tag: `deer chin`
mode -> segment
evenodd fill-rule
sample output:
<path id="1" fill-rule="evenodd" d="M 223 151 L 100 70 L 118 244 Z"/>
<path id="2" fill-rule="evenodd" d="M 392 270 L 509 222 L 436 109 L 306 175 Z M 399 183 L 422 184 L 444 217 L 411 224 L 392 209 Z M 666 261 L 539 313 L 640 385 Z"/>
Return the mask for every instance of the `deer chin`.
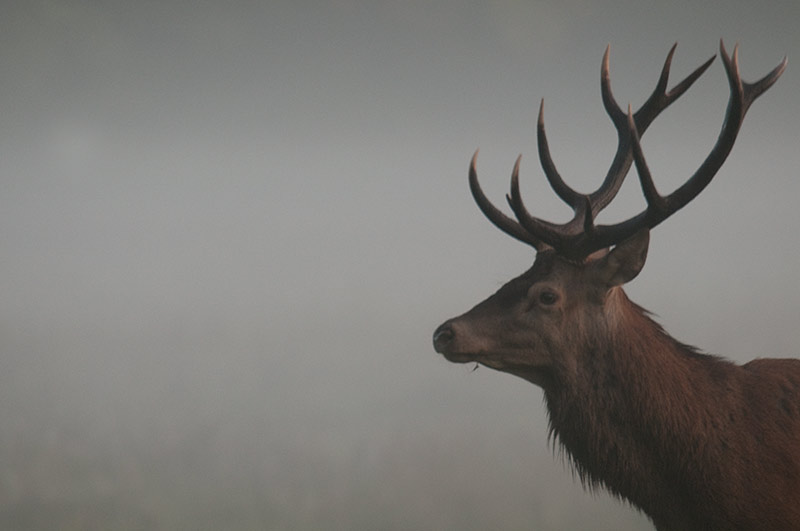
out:
<path id="1" fill-rule="evenodd" d="M 510 365 L 506 363 L 499 359 L 485 359 L 478 362 L 489 368 L 494 369 L 500 371 L 508 372 L 511 367 Z"/>
<path id="2" fill-rule="evenodd" d="M 510 360 L 498 357 L 487 357 L 473 360 L 489 368 L 503 372 L 514 374 L 522 374 L 545 370 L 546 367 L 529 363 L 522 363 L 518 361 L 510 361 Z"/>
<path id="3" fill-rule="evenodd" d="M 463 364 L 470 363 L 477 363 L 489 368 L 503 372 L 514 374 L 526 374 L 541 371 L 545 371 L 546 367 L 530 363 L 523 363 L 517 360 L 511 361 L 504 356 L 500 356 L 495 353 L 487 352 L 443 352 L 442 355 L 450 362 Z"/>
<path id="4" fill-rule="evenodd" d="M 471 353 L 446 351 L 447 352 L 441 352 L 444 358 L 451 362 L 455 363 L 459 363 L 463 364 L 476 362 L 481 363 L 483 362 L 481 355 L 475 353 Z"/>

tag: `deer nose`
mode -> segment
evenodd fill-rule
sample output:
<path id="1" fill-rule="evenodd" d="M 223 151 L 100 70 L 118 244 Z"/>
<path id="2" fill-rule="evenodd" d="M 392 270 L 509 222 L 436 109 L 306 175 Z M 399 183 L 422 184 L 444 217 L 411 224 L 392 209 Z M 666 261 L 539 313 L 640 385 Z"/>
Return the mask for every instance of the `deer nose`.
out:
<path id="1" fill-rule="evenodd" d="M 450 323 L 444 323 L 436 329 L 433 335 L 433 345 L 436 352 L 442 353 L 452 341 L 455 335 L 455 333 Z"/>

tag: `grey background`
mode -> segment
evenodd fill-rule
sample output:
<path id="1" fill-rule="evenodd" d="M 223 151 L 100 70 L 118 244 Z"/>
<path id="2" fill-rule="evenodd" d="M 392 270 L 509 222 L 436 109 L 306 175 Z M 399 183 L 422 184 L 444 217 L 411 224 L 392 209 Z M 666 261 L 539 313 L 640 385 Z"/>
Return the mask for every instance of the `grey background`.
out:
<path id="1" fill-rule="evenodd" d="M 756 356 L 796 356 L 800 293 L 798 91 L 800 5 L 795 0 L 764 2 L 453 2 L 65 2 L 32 0 L 0 6 L 0 527 L 78 529 L 651 529 L 645 517 L 603 493 L 585 493 L 549 443 L 540 389 L 506 375 L 449 364 L 432 351 L 430 335 L 440 322 L 469 308 L 533 261 L 533 251 L 500 233 L 484 219 L 469 197 L 465 173 L 474 149 L 481 147 L 479 171 L 487 193 L 501 206 L 514 158 L 523 152 L 523 191 L 528 205 L 543 217 L 563 222 L 570 213 L 548 188 L 535 159 L 535 122 L 539 99 L 544 97 L 552 154 L 565 179 L 582 191 L 597 187 L 612 158 L 616 136 L 600 102 L 599 73 L 603 49 L 611 44 L 612 87 L 619 102 L 640 105 L 652 89 L 670 45 L 679 40 L 671 77 L 677 81 L 717 51 L 721 36 L 731 49 L 738 40 L 744 79 L 762 77 L 787 54 L 791 62 L 782 79 L 753 106 L 729 160 L 710 187 L 685 210 L 654 231 L 647 267 L 627 291 L 679 339 L 741 362 Z M 711 149 L 722 122 L 729 89 L 719 60 L 648 132 L 642 144 L 660 190 L 669 192 L 685 180 Z M 621 220 L 644 206 L 634 177 L 601 221 Z"/>

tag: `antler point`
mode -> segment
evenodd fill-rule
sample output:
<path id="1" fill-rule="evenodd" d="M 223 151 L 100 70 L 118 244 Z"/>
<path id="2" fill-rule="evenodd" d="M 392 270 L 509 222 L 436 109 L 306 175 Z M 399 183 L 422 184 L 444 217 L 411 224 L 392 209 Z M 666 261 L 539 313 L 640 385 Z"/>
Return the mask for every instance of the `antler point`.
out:
<path id="1" fill-rule="evenodd" d="M 671 61 L 677 47 L 678 43 L 677 41 L 676 41 L 669 50 L 666 61 L 665 61 L 667 65 L 671 64 Z"/>
<path id="2" fill-rule="evenodd" d="M 609 63 L 610 47 L 610 43 L 606 48 L 604 53 L 603 58 L 601 65 L 601 78 L 608 79 L 610 75 L 609 72 Z"/>
<path id="3" fill-rule="evenodd" d="M 521 153 L 517 158 L 515 162 L 512 174 L 512 179 L 514 180 L 518 180 L 518 176 L 522 155 Z"/>

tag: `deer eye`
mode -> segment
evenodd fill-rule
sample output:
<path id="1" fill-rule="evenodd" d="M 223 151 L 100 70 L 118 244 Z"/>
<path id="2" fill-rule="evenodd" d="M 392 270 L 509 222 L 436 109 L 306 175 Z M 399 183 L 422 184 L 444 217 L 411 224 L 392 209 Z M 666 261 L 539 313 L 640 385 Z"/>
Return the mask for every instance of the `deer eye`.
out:
<path id="1" fill-rule="evenodd" d="M 539 302 L 544 305 L 549 306 L 555 304 L 558 300 L 558 296 L 554 291 L 544 290 L 539 295 Z"/>

